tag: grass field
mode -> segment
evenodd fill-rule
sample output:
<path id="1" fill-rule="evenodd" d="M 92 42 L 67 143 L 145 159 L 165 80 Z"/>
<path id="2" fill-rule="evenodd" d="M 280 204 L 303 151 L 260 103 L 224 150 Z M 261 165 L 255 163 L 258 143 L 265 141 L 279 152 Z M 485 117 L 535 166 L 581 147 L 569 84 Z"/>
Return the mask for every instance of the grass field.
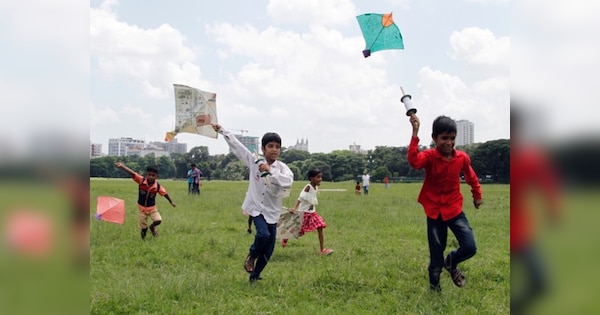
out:
<path id="1" fill-rule="evenodd" d="M 463 288 L 455 287 L 446 271 L 442 274 L 442 294 L 430 292 L 428 286 L 427 267 L 429 259 L 426 235 L 426 220 L 421 206 L 416 201 L 421 183 L 391 184 L 387 191 L 382 184 L 372 184 L 370 196 L 354 196 L 354 182 L 322 183 L 318 211 L 328 225 L 325 231 L 325 245 L 336 250 L 331 256 L 320 257 L 317 232 L 309 233 L 283 248 L 278 243 L 270 262 L 262 274 L 263 280 L 251 286 L 242 265 L 254 236 L 246 233 L 246 218 L 240 210 L 248 182 L 204 181 L 200 197 L 187 195 L 187 183 L 183 181 L 160 180 L 178 206 L 173 209 L 164 198 L 156 199 L 164 222 L 159 226 L 160 236 L 154 239 L 150 234 L 145 242 L 140 239 L 137 223 L 137 186 L 131 179 L 91 179 L 91 262 L 90 313 L 98 314 L 509 314 L 510 285 L 509 224 L 509 185 L 483 185 L 484 203 L 478 211 L 473 208 L 468 185 L 462 185 L 465 201 L 465 211 L 474 230 L 479 252 L 461 266 L 467 277 L 467 285 Z M 127 212 L 124 226 L 93 219 L 96 199 L 100 194 L 125 199 Z M 284 206 L 292 206 L 305 182 L 295 182 L 290 198 L 284 199 Z M 457 246 L 454 236 L 449 232 L 448 251 Z"/>

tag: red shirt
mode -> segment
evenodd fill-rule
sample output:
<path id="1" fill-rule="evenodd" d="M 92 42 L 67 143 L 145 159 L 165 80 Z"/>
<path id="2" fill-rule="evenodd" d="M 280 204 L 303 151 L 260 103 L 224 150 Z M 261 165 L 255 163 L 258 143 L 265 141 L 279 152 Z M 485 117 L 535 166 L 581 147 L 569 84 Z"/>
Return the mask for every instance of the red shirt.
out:
<path id="1" fill-rule="evenodd" d="M 536 227 L 536 221 L 535 208 L 530 204 L 532 197 L 534 201 L 538 192 L 544 200 L 550 215 L 557 217 L 559 212 L 560 197 L 560 188 L 558 175 L 545 155 L 540 151 L 530 146 L 526 148 L 520 148 L 516 147 L 511 151 L 510 172 L 510 243 L 511 251 L 518 251 L 524 246 L 530 244 L 534 239 Z"/>
<path id="2" fill-rule="evenodd" d="M 472 187 L 471 191 L 474 199 L 482 199 L 482 192 L 477 176 L 471 166 L 470 158 L 467 153 L 453 149 L 453 157 L 449 160 L 440 154 L 437 149 L 429 149 L 419 152 L 419 137 L 412 137 L 408 150 L 408 161 L 411 166 L 416 169 L 425 169 L 425 179 L 418 198 L 419 203 L 423 205 L 425 213 L 429 218 L 436 219 L 441 215 L 444 221 L 451 219 L 460 214 L 463 210 L 463 198 L 460 188 L 460 174 L 462 171 L 466 182 Z"/>

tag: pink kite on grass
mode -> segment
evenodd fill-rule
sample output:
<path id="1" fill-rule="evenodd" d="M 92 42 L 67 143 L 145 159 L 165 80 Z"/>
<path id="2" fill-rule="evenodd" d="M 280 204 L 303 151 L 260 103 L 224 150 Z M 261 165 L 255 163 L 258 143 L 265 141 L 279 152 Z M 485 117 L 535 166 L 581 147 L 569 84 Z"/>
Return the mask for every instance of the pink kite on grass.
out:
<path id="1" fill-rule="evenodd" d="M 125 215 L 125 207 L 124 200 L 108 196 L 98 196 L 97 203 L 97 210 L 94 216 L 97 220 L 103 220 L 109 222 L 120 224 L 122 225 L 124 223 Z"/>

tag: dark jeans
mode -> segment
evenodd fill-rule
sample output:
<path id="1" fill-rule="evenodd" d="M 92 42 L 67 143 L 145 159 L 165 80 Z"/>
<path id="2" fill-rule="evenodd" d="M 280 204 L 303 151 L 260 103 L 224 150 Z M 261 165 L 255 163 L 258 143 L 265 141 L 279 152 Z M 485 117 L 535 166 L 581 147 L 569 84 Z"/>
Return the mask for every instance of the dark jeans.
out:
<path id="1" fill-rule="evenodd" d="M 198 195 L 200 194 L 199 183 L 193 183 L 192 194 L 198 194 Z"/>
<path id="2" fill-rule="evenodd" d="M 249 276 L 253 278 L 258 278 L 260 274 L 267 264 L 274 250 L 276 241 L 277 223 L 269 224 L 264 219 L 263 214 L 252 218 L 255 226 L 256 232 L 254 242 L 250 247 L 250 253 L 251 257 L 257 258 L 254 270 Z"/>
<path id="3" fill-rule="evenodd" d="M 540 296 L 547 291 L 548 283 L 548 273 L 542 256 L 537 247 L 533 244 L 529 244 L 518 251 L 511 251 L 510 259 L 511 265 L 511 277 L 519 277 L 518 280 L 511 279 L 511 285 L 510 312 L 516 314 L 522 314 L 526 313 L 529 306 Z"/>
<path id="4" fill-rule="evenodd" d="M 463 211 L 458 216 L 446 221 L 442 220 L 441 216 L 436 220 L 427 217 L 427 229 L 430 254 L 430 263 L 428 269 L 429 273 L 430 283 L 435 284 L 439 283 L 439 278 L 444 266 L 444 250 L 446 249 L 448 232 L 448 227 L 453 232 L 459 244 L 459 248 L 449 253 L 453 268 L 460 263 L 474 256 L 477 250 L 473 232 Z"/>

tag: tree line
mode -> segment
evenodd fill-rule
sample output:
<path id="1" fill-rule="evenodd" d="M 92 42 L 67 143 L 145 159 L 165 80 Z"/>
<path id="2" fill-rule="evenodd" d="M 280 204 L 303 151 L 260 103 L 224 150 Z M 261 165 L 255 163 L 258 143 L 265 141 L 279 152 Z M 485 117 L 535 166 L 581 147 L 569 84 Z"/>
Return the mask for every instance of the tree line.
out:
<path id="1" fill-rule="evenodd" d="M 323 181 L 341 181 L 356 180 L 365 172 L 369 172 L 373 181 L 382 181 L 385 176 L 389 177 L 391 181 L 418 180 L 423 178 L 424 171 L 411 168 L 407 161 L 407 147 L 377 146 L 374 150 L 370 150 L 365 153 L 359 153 L 347 150 L 338 150 L 327 153 L 313 153 L 292 149 L 287 150 L 283 148 L 279 159 L 287 164 L 294 173 L 295 180 L 306 180 L 308 170 L 312 168 L 319 168 L 323 173 Z M 191 164 L 195 163 L 202 172 L 205 179 L 230 180 L 248 180 L 249 173 L 245 165 L 231 153 L 216 155 L 210 155 L 207 146 L 199 146 L 191 149 L 188 153 L 182 154 L 173 153 L 169 156 L 156 157 L 152 154 L 144 156 L 107 156 L 90 159 L 90 177 L 122 178 L 128 176 L 113 165 L 116 161 L 122 162 L 138 173 L 143 174 L 147 165 L 158 165 L 160 172 L 160 178 L 184 179 Z M 457 148 L 467 152 L 471 158 L 472 166 L 482 181 L 508 183 L 510 174 L 510 141 L 506 139 L 499 139 Z M 421 149 L 427 148 L 421 145 Z"/>

